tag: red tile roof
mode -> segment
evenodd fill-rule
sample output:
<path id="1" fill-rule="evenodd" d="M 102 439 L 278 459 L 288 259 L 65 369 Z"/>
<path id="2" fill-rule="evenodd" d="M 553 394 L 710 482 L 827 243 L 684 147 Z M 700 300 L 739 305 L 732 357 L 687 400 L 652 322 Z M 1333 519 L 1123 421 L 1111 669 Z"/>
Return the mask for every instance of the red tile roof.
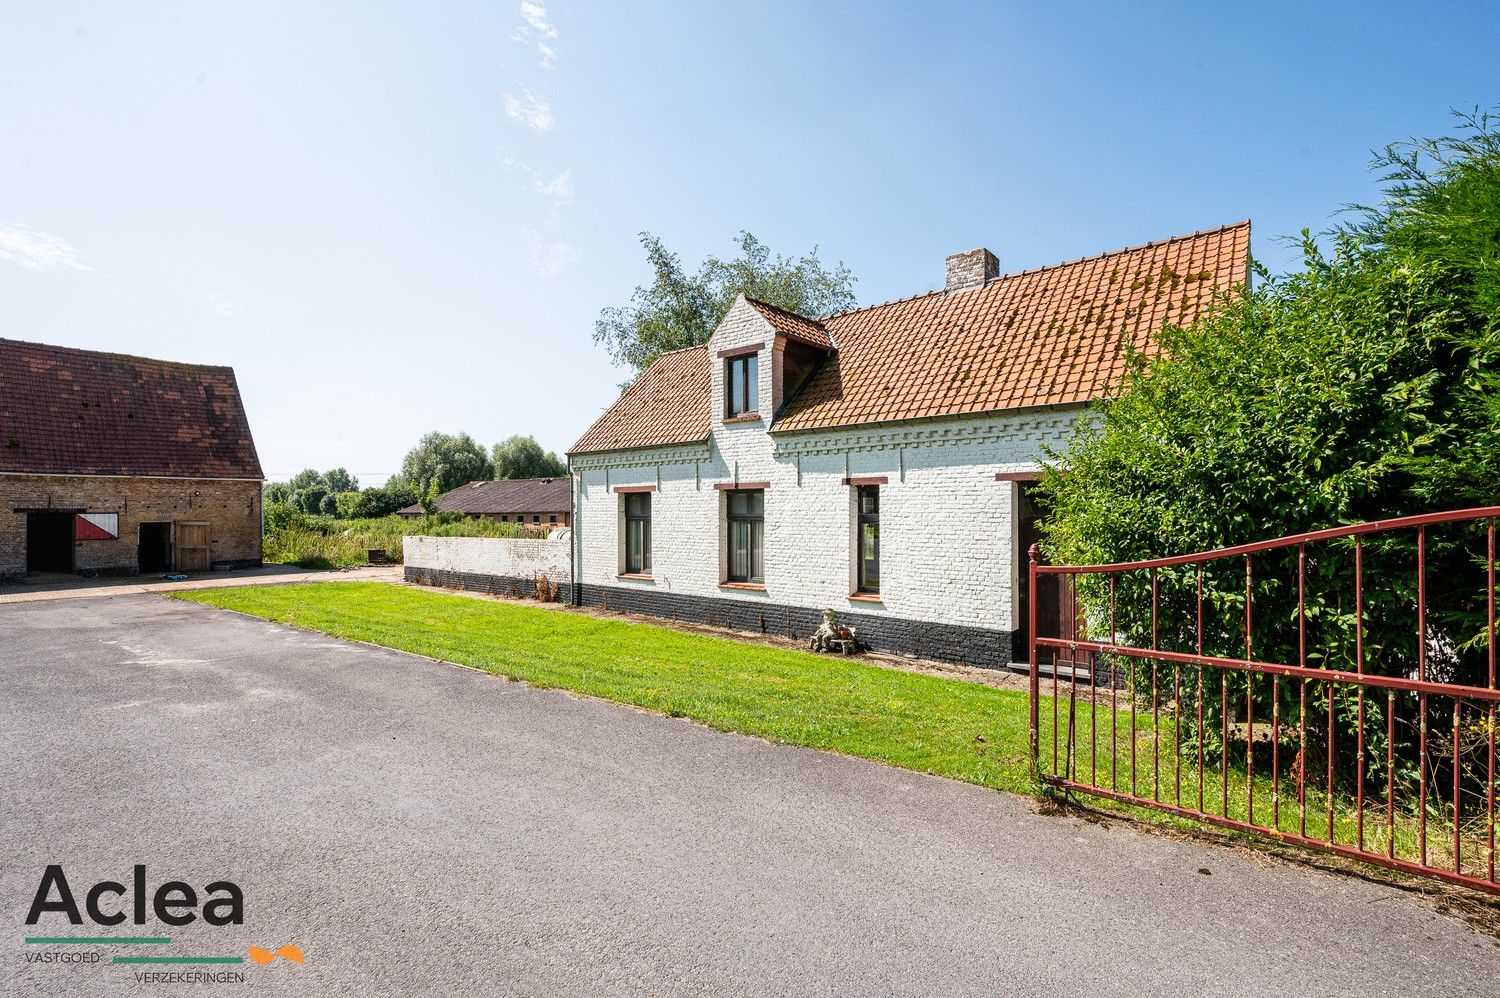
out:
<path id="1" fill-rule="evenodd" d="M 567 477 L 544 479 L 482 481 L 470 483 L 436 497 L 436 510 L 440 512 L 450 511 L 471 514 L 542 514 L 568 512 L 571 507 L 571 480 Z M 419 503 L 397 511 L 404 515 L 419 515 L 423 512 Z"/>
<path id="2" fill-rule="evenodd" d="M 0 338 L 0 472 L 255 479 L 263 477 L 233 371 L 226 367 L 201 366 L 10 340 Z"/>
<path id="3" fill-rule="evenodd" d="M 772 432 L 809 430 L 1082 403 L 1102 397 L 1120 382 L 1128 350 L 1153 351 L 1156 333 L 1167 323 L 1189 324 L 1207 312 L 1217 298 L 1248 279 L 1250 222 L 1245 222 L 997 278 L 982 287 L 950 293 L 941 290 L 814 320 L 747 299 L 778 331 L 807 342 L 826 334 L 837 349 L 777 415 Z M 712 424 L 710 368 L 707 350 L 700 347 L 661 356 L 573 447 L 573 454 L 705 440 Z"/>
<path id="4" fill-rule="evenodd" d="M 981 288 L 949 294 L 941 291 L 837 315 L 825 320 L 839 347 L 835 360 L 819 369 L 779 416 L 773 429 L 794 431 L 1087 402 L 1105 395 L 1122 378 L 1128 349 L 1151 351 L 1155 333 L 1168 323 L 1189 324 L 1209 309 L 1216 295 L 1246 281 L 1250 225 L 1245 223 L 1001 277 Z"/>
<path id="5" fill-rule="evenodd" d="M 827 329 L 822 323 L 782 308 L 746 296 L 745 301 L 766 319 L 777 332 L 825 350 L 833 350 L 834 343 Z"/>
<path id="6" fill-rule="evenodd" d="M 576 443 L 569 453 L 595 452 L 704 441 L 710 433 L 711 369 L 707 346 L 697 346 L 661 354 L 629 387 L 625 392 Z"/>

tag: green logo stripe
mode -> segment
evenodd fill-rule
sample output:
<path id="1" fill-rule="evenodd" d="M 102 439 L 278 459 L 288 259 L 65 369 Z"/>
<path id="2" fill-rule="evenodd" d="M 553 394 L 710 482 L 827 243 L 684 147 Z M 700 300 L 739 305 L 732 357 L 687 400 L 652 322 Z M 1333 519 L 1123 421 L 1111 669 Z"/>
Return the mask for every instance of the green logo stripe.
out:
<path id="1" fill-rule="evenodd" d="M 236 956 L 208 956 L 204 957 L 182 956 L 116 956 L 112 958 L 112 963 L 121 964 L 141 964 L 152 963 L 175 964 L 240 964 L 244 962 L 244 957 Z"/>
<path id="2" fill-rule="evenodd" d="M 26 944 L 59 945 L 77 944 L 84 945 L 132 944 L 166 944 L 172 941 L 167 937 L 27 937 L 23 940 Z"/>

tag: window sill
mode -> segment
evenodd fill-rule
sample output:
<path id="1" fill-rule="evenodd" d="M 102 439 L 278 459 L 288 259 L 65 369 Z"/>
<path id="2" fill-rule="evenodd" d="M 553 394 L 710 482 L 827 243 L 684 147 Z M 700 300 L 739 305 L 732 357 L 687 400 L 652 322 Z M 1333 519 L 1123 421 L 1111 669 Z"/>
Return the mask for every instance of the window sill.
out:
<path id="1" fill-rule="evenodd" d="M 758 412 L 724 417 L 723 422 L 726 424 L 757 423 L 761 422 L 762 418 Z"/>
<path id="2" fill-rule="evenodd" d="M 767 587 L 762 583 L 740 582 L 727 581 L 719 584 L 719 588 L 724 589 L 765 592 Z"/>
<path id="3" fill-rule="evenodd" d="M 654 576 L 644 573 L 633 573 L 623 572 L 617 574 L 616 578 L 622 580 L 645 581 L 654 581 Z"/>
<path id="4" fill-rule="evenodd" d="M 865 592 L 856 592 L 848 595 L 848 599 L 852 601 L 874 603 L 883 603 L 881 595 L 877 593 Z"/>

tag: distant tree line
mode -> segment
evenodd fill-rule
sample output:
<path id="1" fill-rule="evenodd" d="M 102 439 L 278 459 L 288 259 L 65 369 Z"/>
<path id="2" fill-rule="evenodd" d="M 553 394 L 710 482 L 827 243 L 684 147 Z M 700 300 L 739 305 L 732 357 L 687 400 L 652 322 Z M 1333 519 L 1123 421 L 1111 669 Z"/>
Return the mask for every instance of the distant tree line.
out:
<path id="1" fill-rule="evenodd" d="M 545 451 L 532 436 L 514 435 L 494 445 L 488 452 L 467 433 L 449 434 L 435 431 L 425 434 L 403 460 L 401 470 L 383 485 L 360 489 L 357 478 L 342 466 L 322 472 L 307 468 L 286 482 L 267 484 L 264 495 L 265 504 L 294 512 L 325 515 L 343 519 L 383 517 L 420 502 L 429 512 L 435 496 L 475 481 L 562 477 L 568 474 L 567 464 L 554 452 Z"/>

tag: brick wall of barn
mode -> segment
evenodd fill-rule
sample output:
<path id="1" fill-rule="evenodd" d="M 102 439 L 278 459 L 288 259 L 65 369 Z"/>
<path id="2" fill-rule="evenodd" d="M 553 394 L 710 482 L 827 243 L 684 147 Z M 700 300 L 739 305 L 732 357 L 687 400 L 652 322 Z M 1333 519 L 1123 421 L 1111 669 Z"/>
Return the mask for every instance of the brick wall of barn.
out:
<path id="1" fill-rule="evenodd" d="M 1016 483 L 995 481 L 995 473 L 1038 468 L 1044 444 L 1063 442 L 1079 410 L 1042 411 L 998 417 L 927 421 L 774 437 L 766 431 L 772 413 L 776 347 L 769 327 L 753 309 L 736 307 L 715 333 L 711 351 L 766 341 L 759 366 L 762 421 L 723 423 L 723 363 L 714 357 L 712 437 L 708 445 L 586 455 L 574 458 L 579 579 L 585 602 L 607 602 L 622 609 L 702 620 L 805 636 L 825 606 L 850 619 L 875 648 L 983 665 L 1002 665 L 1025 651 L 1011 648 L 1025 561 L 1015 536 Z M 725 588 L 725 499 L 715 482 L 769 482 L 764 501 L 764 592 Z M 844 479 L 880 475 L 881 602 L 850 599 L 855 586 L 855 491 Z M 623 563 L 621 486 L 652 486 L 652 579 L 617 578 Z"/>
<path id="2" fill-rule="evenodd" d="M 0 577 L 23 575 L 26 568 L 27 508 L 67 510 L 118 514 L 119 530 L 117 539 L 76 541 L 74 545 L 75 571 L 131 574 L 137 570 L 139 527 L 144 522 L 207 521 L 210 525 L 211 562 L 215 565 L 249 566 L 261 564 L 261 483 L 254 481 L 196 480 L 149 478 L 0 475 Z"/>

